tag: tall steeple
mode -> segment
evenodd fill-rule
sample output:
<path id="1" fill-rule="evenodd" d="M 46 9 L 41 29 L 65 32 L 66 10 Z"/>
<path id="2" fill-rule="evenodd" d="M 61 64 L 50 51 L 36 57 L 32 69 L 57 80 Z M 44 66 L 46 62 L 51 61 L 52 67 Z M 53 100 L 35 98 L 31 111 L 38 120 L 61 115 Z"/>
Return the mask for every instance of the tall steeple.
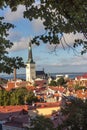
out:
<path id="1" fill-rule="evenodd" d="M 26 81 L 28 81 L 32 82 L 36 77 L 35 64 L 35 62 L 33 60 L 32 49 L 32 45 L 30 41 L 28 48 L 28 60 L 26 64 Z"/>
<path id="2" fill-rule="evenodd" d="M 34 63 L 33 58 L 32 51 L 32 47 L 31 42 L 29 42 L 28 53 L 28 62 L 30 63 Z"/>

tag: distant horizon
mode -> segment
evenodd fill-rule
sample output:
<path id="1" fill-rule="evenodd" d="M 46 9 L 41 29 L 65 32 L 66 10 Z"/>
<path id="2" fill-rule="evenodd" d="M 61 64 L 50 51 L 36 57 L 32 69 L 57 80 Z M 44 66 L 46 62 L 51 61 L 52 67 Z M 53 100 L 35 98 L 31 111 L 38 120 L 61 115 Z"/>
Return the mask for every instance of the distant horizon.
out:
<path id="1" fill-rule="evenodd" d="M 83 74 L 87 73 L 87 72 L 46 72 L 44 73 L 51 74 Z M 14 73 L 9 74 L 5 73 L 1 74 L 0 75 L 1 76 L 12 76 Z M 26 75 L 26 73 L 15 73 L 18 75 Z M 38 70 L 37 69 L 37 71 L 38 71 Z"/>
<path id="2" fill-rule="evenodd" d="M 75 77 L 80 76 L 84 74 L 87 74 L 87 72 L 74 72 L 70 73 L 72 72 L 68 72 L 64 73 L 66 72 L 62 73 L 64 72 L 59 73 L 55 72 L 57 73 L 46 73 L 53 77 L 55 77 L 57 75 L 64 75 L 62 76 L 69 75 L 67 76 L 71 79 L 74 79 Z M 13 73 L 9 75 L 3 74 L 5 75 L 0 75 L 0 78 L 8 80 L 10 80 L 14 79 L 14 74 Z M 26 80 L 26 74 L 22 74 L 24 73 L 20 74 L 17 74 L 16 77 L 18 79 Z"/>

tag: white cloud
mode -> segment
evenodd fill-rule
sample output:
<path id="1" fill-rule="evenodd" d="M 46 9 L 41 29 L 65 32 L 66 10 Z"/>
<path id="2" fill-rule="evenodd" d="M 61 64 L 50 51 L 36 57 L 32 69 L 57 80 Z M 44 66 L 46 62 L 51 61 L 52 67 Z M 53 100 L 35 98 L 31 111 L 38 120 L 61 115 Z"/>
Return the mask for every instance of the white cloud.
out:
<path id="1" fill-rule="evenodd" d="M 87 65 L 87 54 L 86 54 L 82 56 L 76 56 L 71 59 L 70 65 L 79 65 L 77 66 L 83 65 Z"/>
<path id="2" fill-rule="evenodd" d="M 19 5 L 17 9 L 17 11 L 11 12 L 11 9 L 8 9 L 5 15 L 5 20 L 9 22 L 11 22 L 19 20 L 22 18 L 23 18 L 23 12 L 25 9 L 25 7 L 21 5 Z"/>
<path id="3" fill-rule="evenodd" d="M 76 66 L 77 69 L 77 66 L 82 66 L 86 65 L 87 67 L 87 54 L 86 54 L 82 56 L 81 55 L 79 56 L 74 56 L 70 57 L 72 56 L 68 57 L 67 56 L 63 58 L 57 58 L 59 59 L 54 62 L 48 63 L 50 62 L 44 62 L 44 66 L 48 66 L 56 68 L 54 67 L 69 67 L 69 68 L 73 66 Z M 54 55 L 54 57 L 55 57 L 55 56 Z"/>
<path id="4" fill-rule="evenodd" d="M 65 45 L 65 42 L 70 45 L 73 44 L 75 39 L 83 39 L 84 38 L 83 34 L 79 33 L 73 34 L 74 33 L 66 34 L 64 32 L 64 38 L 62 38 L 63 45 L 64 43 Z"/>
<path id="5" fill-rule="evenodd" d="M 61 59 L 56 63 L 59 64 L 61 66 L 76 66 L 87 65 L 87 54 L 85 54 L 83 55 L 75 56 L 65 57 Z M 59 62 L 60 63 L 58 63 L 58 62 Z"/>
<path id="6" fill-rule="evenodd" d="M 46 49 L 50 50 L 52 52 L 56 50 L 54 49 L 57 49 L 59 45 L 51 44 L 46 44 Z"/>
<path id="7" fill-rule="evenodd" d="M 38 32 L 43 30 L 44 29 L 43 22 L 39 17 L 38 19 L 34 19 L 32 22 L 32 26 L 35 31 Z"/>
<path id="8" fill-rule="evenodd" d="M 24 38 L 24 37 L 19 40 L 20 41 L 14 42 L 14 44 L 10 50 L 8 51 L 17 51 L 22 50 L 27 48 L 28 46 L 29 40 L 30 42 L 29 38 Z"/>
<path id="9" fill-rule="evenodd" d="M 64 35 L 61 40 L 61 43 L 57 45 L 52 44 L 50 45 L 50 44 L 47 44 L 47 49 L 51 51 L 54 51 L 54 48 L 56 47 L 56 49 L 59 49 L 64 47 L 65 49 L 68 48 L 69 46 L 72 46 L 74 42 L 75 39 L 84 39 L 84 37 L 83 34 L 80 33 L 76 33 L 76 34 L 70 33 L 70 34 L 65 34 L 65 33 L 63 34 Z M 70 45 L 68 46 L 68 45 Z"/>
<path id="10" fill-rule="evenodd" d="M 21 39 L 22 35 L 22 33 L 21 32 L 9 30 L 8 34 L 9 33 L 8 39 L 10 39 L 10 41 L 19 41 Z"/>
<path id="11" fill-rule="evenodd" d="M 17 41 L 12 43 L 14 44 L 11 49 L 8 49 L 9 52 L 10 50 L 10 52 L 23 50 L 28 48 L 29 44 L 30 40 L 31 42 L 31 37 L 22 37 Z M 32 47 L 35 47 L 37 45 L 33 44 Z"/>

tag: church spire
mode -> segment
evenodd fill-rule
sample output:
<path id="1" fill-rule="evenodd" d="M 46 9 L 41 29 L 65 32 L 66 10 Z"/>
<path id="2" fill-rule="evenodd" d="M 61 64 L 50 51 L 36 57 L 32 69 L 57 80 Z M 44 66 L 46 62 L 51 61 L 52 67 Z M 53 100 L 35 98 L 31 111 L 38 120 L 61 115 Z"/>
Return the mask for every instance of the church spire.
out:
<path id="1" fill-rule="evenodd" d="M 33 81 L 36 77 L 35 64 L 34 60 L 33 62 L 32 48 L 32 43 L 30 41 L 28 48 L 28 60 L 26 64 L 26 81 L 28 81 L 33 82 Z"/>
<path id="2" fill-rule="evenodd" d="M 30 41 L 28 51 L 28 62 L 33 63 L 34 61 L 33 62 L 32 50 L 32 46 Z"/>

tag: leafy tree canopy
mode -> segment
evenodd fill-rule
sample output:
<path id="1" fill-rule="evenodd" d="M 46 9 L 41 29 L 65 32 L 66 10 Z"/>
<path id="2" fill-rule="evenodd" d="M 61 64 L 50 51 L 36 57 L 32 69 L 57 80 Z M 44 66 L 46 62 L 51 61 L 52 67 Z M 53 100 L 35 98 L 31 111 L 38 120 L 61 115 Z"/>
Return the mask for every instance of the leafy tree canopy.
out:
<path id="1" fill-rule="evenodd" d="M 69 102 L 72 102 L 70 103 L 66 103 L 65 106 L 63 106 L 61 110 L 62 114 L 66 116 L 67 114 L 68 116 L 68 117 L 63 123 L 61 126 L 61 128 L 66 128 L 66 129 L 70 128 L 70 130 L 75 130 L 73 129 L 81 130 L 79 129 L 85 130 L 87 127 L 87 100 L 84 101 L 80 99 L 76 98 L 72 99 L 71 98 Z"/>
<path id="2" fill-rule="evenodd" d="M 50 86 L 57 86 L 57 85 L 56 81 L 52 80 L 49 85 Z"/>
<path id="3" fill-rule="evenodd" d="M 27 89 L 23 87 L 24 88 L 19 88 L 9 91 L 9 92 L 5 90 L 4 89 L 0 90 L 0 106 L 4 106 L 5 104 L 5 106 L 10 105 L 21 105 L 28 104 L 32 104 L 32 102 L 34 102 L 38 101 L 37 97 L 35 96 L 33 92 L 29 91 L 27 91 Z"/>
<path id="4" fill-rule="evenodd" d="M 51 80 L 51 83 L 50 81 L 49 86 L 59 86 L 62 85 L 60 86 L 64 85 L 63 86 L 67 83 L 66 82 L 63 77 L 60 77 L 57 81 L 53 80 Z"/>
<path id="5" fill-rule="evenodd" d="M 8 52 L 7 49 L 10 49 L 12 47 L 13 43 L 8 40 L 7 37 L 9 34 L 6 32 L 8 32 L 10 28 L 14 28 L 14 25 L 13 25 L 9 23 L 4 22 L 4 18 L 2 17 L 0 17 L 0 72 L 5 72 L 9 74 L 9 73 L 13 72 L 14 67 L 15 68 L 19 69 L 20 67 L 24 67 L 24 64 L 22 58 L 18 57 L 15 58 L 15 57 L 12 58 L 8 56 Z"/>
<path id="6" fill-rule="evenodd" d="M 54 126 L 52 122 L 49 118 L 42 116 L 44 115 L 39 115 L 37 116 L 35 117 L 37 118 L 32 119 L 31 124 L 35 126 L 34 127 L 32 130 L 42 130 L 40 129 L 45 130 L 55 130 Z"/>
<path id="7" fill-rule="evenodd" d="M 62 44 L 62 40 L 64 40 L 64 33 L 68 33 L 68 34 L 72 33 L 76 34 L 77 33 L 82 33 L 83 35 L 83 39 L 76 39 L 73 46 L 76 47 L 79 45 L 83 47 L 82 48 L 81 54 L 87 52 L 87 16 L 87 1 L 81 0 L 61 0 L 15 0 L 17 1 L 11 0 L 4 0 L 0 2 L 1 7 L 6 7 L 4 6 L 9 5 L 13 12 L 14 11 L 17 9 L 17 5 L 21 4 L 25 6 L 26 8 L 26 10 L 24 12 L 24 17 L 29 19 L 31 22 L 31 20 L 40 18 L 43 22 L 44 27 L 45 31 L 45 33 L 35 37 L 32 42 L 36 43 L 38 45 L 42 42 L 52 44 L 57 44 L 55 45 Z M 66 41 L 65 42 L 67 45 Z"/>
<path id="8" fill-rule="evenodd" d="M 63 77 L 60 77 L 57 81 L 57 85 L 64 85 L 66 83 Z"/>

